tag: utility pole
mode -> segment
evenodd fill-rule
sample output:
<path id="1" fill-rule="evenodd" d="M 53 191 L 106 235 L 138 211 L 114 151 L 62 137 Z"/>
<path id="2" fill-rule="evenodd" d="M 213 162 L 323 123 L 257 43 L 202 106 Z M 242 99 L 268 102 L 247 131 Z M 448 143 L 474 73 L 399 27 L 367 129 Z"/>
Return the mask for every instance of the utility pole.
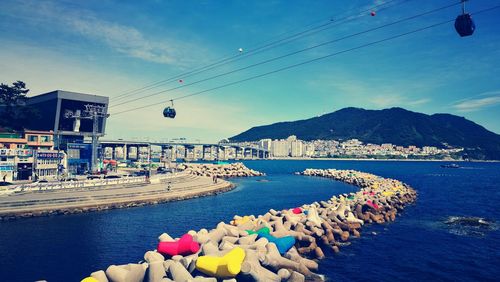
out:
<path id="1" fill-rule="evenodd" d="M 152 159 L 151 153 L 152 153 L 151 147 L 151 143 L 148 142 L 148 179 L 152 178 L 151 177 L 151 173 Z"/>
<path id="2" fill-rule="evenodd" d="M 79 121 L 82 119 L 88 119 L 92 120 L 92 142 L 91 167 L 91 171 L 94 172 L 97 170 L 97 162 L 98 158 L 97 153 L 98 145 L 99 123 L 99 118 L 108 118 L 110 115 L 106 113 L 106 106 L 102 105 L 92 104 L 86 104 L 82 114 L 80 110 L 73 111 L 67 110 L 65 114 L 65 118 L 71 118 L 75 119 L 74 131 L 79 133 Z M 58 145 L 59 148 L 59 142 Z"/>
<path id="3" fill-rule="evenodd" d="M 92 150 L 91 169 L 93 173 L 97 170 L 98 162 L 97 164 L 98 158 L 97 154 L 98 144 L 99 118 L 106 118 L 110 116 L 106 112 L 106 107 L 104 106 L 93 104 L 87 104 L 84 111 L 86 114 L 86 118 L 92 119 L 93 123 L 92 134 Z"/>

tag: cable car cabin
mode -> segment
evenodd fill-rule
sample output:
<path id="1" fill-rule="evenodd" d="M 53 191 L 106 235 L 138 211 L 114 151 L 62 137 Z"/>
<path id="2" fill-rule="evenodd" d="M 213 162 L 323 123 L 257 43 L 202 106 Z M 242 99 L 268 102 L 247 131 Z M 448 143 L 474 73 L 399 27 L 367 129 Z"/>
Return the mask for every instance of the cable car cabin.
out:
<path id="1" fill-rule="evenodd" d="M 456 19 L 455 24 L 455 28 L 458 34 L 462 37 L 469 36 L 473 34 L 475 30 L 476 27 L 474 22 L 472 19 L 471 15 L 467 13 L 463 13 L 465 14 L 459 15 Z"/>
<path id="2" fill-rule="evenodd" d="M 166 107 L 163 111 L 163 113 L 164 117 L 169 118 L 175 118 L 176 114 L 176 113 L 175 109 L 170 107 Z"/>

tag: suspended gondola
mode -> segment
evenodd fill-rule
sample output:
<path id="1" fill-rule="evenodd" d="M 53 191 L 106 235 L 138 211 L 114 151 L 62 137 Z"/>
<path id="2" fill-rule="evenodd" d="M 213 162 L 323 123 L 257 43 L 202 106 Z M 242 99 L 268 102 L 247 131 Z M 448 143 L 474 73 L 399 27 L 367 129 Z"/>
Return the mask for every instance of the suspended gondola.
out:
<path id="1" fill-rule="evenodd" d="M 462 14 L 457 17 L 455 21 L 455 28 L 458 34 L 462 37 L 464 37 L 469 36 L 473 34 L 476 28 L 475 24 L 470 14 L 465 12 L 465 2 L 469 0 L 461 0 L 462 4 Z"/>
<path id="2" fill-rule="evenodd" d="M 166 118 L 175 118 L 176 114 L 176 110 L 174 109 L 173 100 L 170 100 L 171 104 L 171 106 L 167 107 L 163 110 L 163 116 Z"/>

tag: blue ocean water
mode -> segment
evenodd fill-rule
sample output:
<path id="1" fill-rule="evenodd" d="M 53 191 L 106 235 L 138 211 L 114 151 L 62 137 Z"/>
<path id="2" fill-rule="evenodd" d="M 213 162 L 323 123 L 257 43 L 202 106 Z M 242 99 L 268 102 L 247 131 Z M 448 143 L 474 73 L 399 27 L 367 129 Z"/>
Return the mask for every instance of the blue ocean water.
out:
<path id="1" fill-rule="evenodd" d="M 354 239 L 337 254 L 326 252 L 327 258 L 321 261 L 319 271 L 332 281 L 359 281 L 363 280 L 394 281 L 497 281 L 500 276 L 500 232 L 496 226 L 500 221 L 500 163 L 463 163 L 464 168 L 456 169 L 441 168 L 438 162 L 356 161 L 249 161 L 244 163 L 249 167 L 267 173 L 267 177 L 234 179 L 238 186 L 235 190 L 221 195 L 151 206 L 84 214 L 36 218 L 0 223 L 0 281 L 33 281 L 41 278 L 50 281 L 78 281 L 93 271 L 105 268 L 109 265 L 140 261 L 145 251 L 154 249 L 159 235 L 164 232 L 178 237 L 190 229 L 211 228 L 221 221 L 229 221 L 233 215 L 262 214 L 271 208 L 282 209 L 329 198 L 335 194 L 354 191 L 355 187 L 327 179 L 297 176 L 291 173 L 308 168 L 324 168 L 355 169 L 401 180 L 409 184 L 417 190 L 419 195 L 417 203 L 410 206 L 392 224 L 364 226 L 360 239 Z M 450 216 L 478 216 L 497 223 L 488 230 L 478 230 L 462 226 L 452 228 L 444 223 Z"/>

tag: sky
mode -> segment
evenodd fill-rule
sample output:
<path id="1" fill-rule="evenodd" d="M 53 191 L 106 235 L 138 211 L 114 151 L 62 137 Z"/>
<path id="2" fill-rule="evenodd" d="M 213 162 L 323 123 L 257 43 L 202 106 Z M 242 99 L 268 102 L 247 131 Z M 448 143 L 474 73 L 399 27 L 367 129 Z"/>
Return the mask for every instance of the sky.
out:
<path id="1" fill-rule="evenodd" d="M 445 8 L 460 1 L 442 0 L 424 1 L 412 0 L 290 1 L 265 0 L 258 1 L 174 0 L 167 1 L 99 0 L 76 1 L 68 0 L 1 0 L 0 8 L 0 82 L 9 84 L 20 79 L 26 83 L 32 96 L 58 89 L 111 97 L 106 139 L 165 140 L 184 138 L 193 141 L 214 142 L 233 136 L 254 126 L 310 118 L 346 107 L 373 109 L 400 107 L 427 114 L 449 113 L 465 117 L 498 134 L 500 129 L 500 9 L 473 15 L 477 28 L 473 36 L 462 38 L 457 35 L 451 22 L 389 40 L 385 39 L 453 19 L 462 12 L 459 4 Z M 466 8 L 471 13 L 499 5 L 499 0 L 469 0 Z M 163 118 L 163 108 L 170 105 L 172 98 L 178 116 L 174 119 Z M 246 79 L 312 60 L 312 62 L 250 80 Z M 424 13 L 420 16 L 382 28 L 378 27 Z M 158 81 L 167 81 L 151 89 L 142 89 Z M 176 100 L 180 97 L 197 93 L 201 94 Z M 210 69 L 202 68 L 221 62 Z M 444 9 L 431 13 L 425 13 L 439 8 Z"/>

